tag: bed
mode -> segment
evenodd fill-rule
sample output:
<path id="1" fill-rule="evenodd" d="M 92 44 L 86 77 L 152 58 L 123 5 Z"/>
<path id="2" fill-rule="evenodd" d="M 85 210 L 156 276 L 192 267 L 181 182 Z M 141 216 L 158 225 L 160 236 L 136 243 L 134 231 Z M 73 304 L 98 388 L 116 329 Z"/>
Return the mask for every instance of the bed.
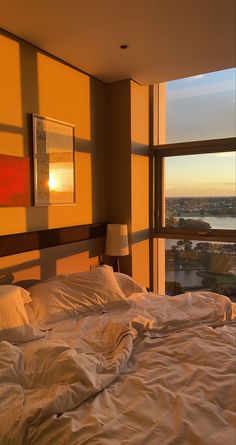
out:
<path id="1" fill-rule="evenodd" d="M 0 445 L 111 445 L 231 445 L 235 443 L 236 400 L 235 355 L 236 306 L 229 298 L 209 292 L 190 292 L 174 297 L 154 295 L 126 275 L 114 273 L 111 267 L 103 266 L 87 272 L 59 275 L 36 285 L 26 290 L 19 286 L 10 285 L 0 286 L 0 312 L 1 316 L 0 345 Z"/>

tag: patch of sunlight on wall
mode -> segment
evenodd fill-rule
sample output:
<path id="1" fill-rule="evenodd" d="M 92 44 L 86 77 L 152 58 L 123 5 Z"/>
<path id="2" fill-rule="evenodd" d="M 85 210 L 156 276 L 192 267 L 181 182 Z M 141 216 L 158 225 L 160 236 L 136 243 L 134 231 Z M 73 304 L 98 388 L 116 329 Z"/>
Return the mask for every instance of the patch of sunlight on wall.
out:
<path id="1" fill-rule="evenodd" d="M 158 118 L 159 114 L 158 103 L 158 96 L 159 92 L 158 91 L 159 86 L 160 85 L 156 84 L 154 85 L 153 86 L 153 145 L 157 145 L 159 140 L 158 131 L 159 120 Z"/>
<path id="2" fill-rule="evenodd" d="M 92 223 L 92 177 L 91 154 L 88 153 L 76 152 L 75 160 L 76 170 L 75 174 L 76 174 L 76 205 L 48 206 L 48 228 L 58 227 L 59 222 L 60 227 L 77 225 L 82 224 L 88 224 Z"/>
<path id="3" fill-rule="evenodd" d="M 0 35 L 0 58 L 1 62 L 0 77 L 0 121 L 0 125 L 6 125 L 18 127 L 22 127 L 22 112 L 21 93 L 20 48 L 19 43 L 7 37 Z"/>
<path id="4" fill-rule="evenodd" d="M 5 235 L 14 233 L 18 233 L 27 231 L 26 218 L 25 208 L 21 207 L 0 207 L 0 222 L 1 220 L 0 229 L 0 235 Z"/>
<path id="5" fill-rule="evenodd" d="M 41 280 L 41 269 L 40 265 L 35 266 L 31 267 L 30 267 L 17 271 L 13 273 L 15 282 L 19 281 L 28 280 Z"/>
<path id="6" fill-rule="evenodd" d="M 150 285 L 149 268 L 149 240 L 145 240 L 140 242 L 139 242 L 132 245 L 132 276 L 134 280 L 143 285 L 147 287 L 151 286 Z"/>
<path id="7" fill-rule="evenodd" d="M 92 160 L 91 155 L 92 154 L 88 153 L 76 152 L 76 163 L 77 167 L 76 174 L 76 190 L 77 192 L 76 197 L 76 201 L 80 207 L 79 224 L 92 223 Z"/>
<path id="8" fill-rule="evenodd" d="M 92 265 L 96 266 L 98 261 L 98 257 L 93 258 L 89 258 L 89 253 L 90 252 L 86 251 L 80 253 L 65 257 L 65 258 L 58 259 L 56 262 L 56 274 L 74 273 L 89 270 Z"/>
<path id="9" fill-rule="evenodd" d="M 12 133 L 3 131 L 2 132 L 0 128 L 0 154 L 16 156 L 24 157 L 24 153 L 23 138 L 22 134 Z M 0 126 L 1 128 L 1 124 L 0 122 Z"/>
<path id="10" fill-rule="evenodd" d="M 85 140 L 90 140 L 91 133 L 90 124 L 90 81 L 88 76 L 70 67 L 43 54 L 37 53 L 38 80 L 39 114 L 68 122 L 76 125 L 76 137 Z"/>
<path id="11" fill-rule="evenodd" d="M 20 265 L 24 266 L 32 261 L 38 260 L 40 258 L 40 254 L 38 250 L 34 250 L 36 251 L 31 251 L 13 255 L 11 255 L 4 257 L 0 257 L 0 269 L 12 267 L 12 268 L 16 266 Z M 29 267 L 31 267 L 30 264 Z"/>
<path id="12" fill-rule="evenodd" d="M 141 86 L 132 81 L 131 84 L 131 138 L 132 142 L 135 142 L 142 145 L 149 145 L 149 86 Z"/>
<path id="13" fill-rule="evenodd" d="M 166 83 L 160 83 L 159 86 L 159 144 L 165 144 L 166 142 Z"/>
<path id="14" fill-rule="evenodd" d="M 132 181 L 131 185 L 132 195 L 132 232 L 147 229 L 149 226 L 149 158 L 145 156 L 133 155 L 131 157 L 131 171 Z"/>

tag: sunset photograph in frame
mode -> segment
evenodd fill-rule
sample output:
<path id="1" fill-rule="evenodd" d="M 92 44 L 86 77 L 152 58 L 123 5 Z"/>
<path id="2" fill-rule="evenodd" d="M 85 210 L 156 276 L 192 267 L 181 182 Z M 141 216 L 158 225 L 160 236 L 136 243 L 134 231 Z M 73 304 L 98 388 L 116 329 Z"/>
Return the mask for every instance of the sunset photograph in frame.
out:
<path id="1" fill-rule="evenodd" d="M 35 206 L 70 204 L 75 203 L 74 184 L 74 133 L 75 125 L 50 118 L 33 114 L 33 136 L 34 158 L 34 200 Z"/>

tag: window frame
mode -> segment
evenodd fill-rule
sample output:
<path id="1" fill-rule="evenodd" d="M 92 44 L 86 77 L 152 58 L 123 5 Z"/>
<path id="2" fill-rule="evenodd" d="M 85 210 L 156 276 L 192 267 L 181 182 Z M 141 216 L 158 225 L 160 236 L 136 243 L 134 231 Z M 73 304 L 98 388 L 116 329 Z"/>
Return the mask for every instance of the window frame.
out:
<path id="1" fill-rule="evenodd" d="M 236 137 L 230 138 L 220 139 L 166 144 L 157 145 L 153 146 L 154 164 L 154 237 L 159 238 L 184 239 L 189 240 L 231 242 L 235 242 L 236 238 L 236 230 L 218 229 L 201 230 L 197 229 L 187 229 L 168 227 L 164 226 L 165 219 L 164 208 L 165 193 L 164 186 L 164 157 L 212 153 L 236 151 Z"/>

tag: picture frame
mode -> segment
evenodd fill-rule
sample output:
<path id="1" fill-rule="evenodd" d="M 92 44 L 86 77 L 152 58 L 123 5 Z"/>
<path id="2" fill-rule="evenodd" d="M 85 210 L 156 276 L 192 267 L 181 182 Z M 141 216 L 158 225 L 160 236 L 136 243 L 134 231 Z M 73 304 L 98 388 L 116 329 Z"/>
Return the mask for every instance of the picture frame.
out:
<path id="1" fill-rule="evenodd" d="M 48 117 L 32 114 L 33 124 L 33 145 L 34 167 L 34 205 L 37 206 L 63 205 L 75 203 L 75 177 L 74 158 L 75 136 L 75 125 Z"/>

